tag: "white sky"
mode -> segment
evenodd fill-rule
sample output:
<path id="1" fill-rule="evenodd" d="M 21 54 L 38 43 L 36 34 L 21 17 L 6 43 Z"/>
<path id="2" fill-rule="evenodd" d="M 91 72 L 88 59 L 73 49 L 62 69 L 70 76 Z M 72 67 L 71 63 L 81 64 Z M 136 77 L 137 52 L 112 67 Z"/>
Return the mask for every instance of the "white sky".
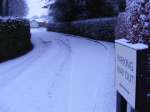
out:
<path id="1" fill-rule="evenodd" d="M 39 17 L 43 15 L 47 15 L 47 10 L 41 7 L 45 6 L 44 5 L 44 2 L 41 0 L 27 0 L 27 3 L 29 8 L 29 12 L 27 17 L 29 17 L 29 18 L 34 16 L 38 16 Z"/>

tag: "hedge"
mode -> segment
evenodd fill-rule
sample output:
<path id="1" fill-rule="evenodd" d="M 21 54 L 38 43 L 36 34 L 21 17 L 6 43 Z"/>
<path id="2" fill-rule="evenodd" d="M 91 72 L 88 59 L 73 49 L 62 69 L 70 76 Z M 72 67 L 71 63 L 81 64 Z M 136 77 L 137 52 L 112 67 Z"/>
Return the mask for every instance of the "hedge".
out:
<path id="1" fill-rule="evenodd" d="M 93 19 L 83 20 L 71 22 L 69 23 L 70 22 L 58 23 L 49 23 L 47 27 L 47 30 L 50 31 L 65 33 L 77 35 L 82 36 L 93 39 L 97 40 L 110 41 L 114 41 L 115 39 L 115 28 L 117 21 L 116 17 L 112 17 L 110 18 L 103 18 Z"/>
<path id="2" fill-rule="evenodd" d="M 32 44 L 30 40 L 31 36 L 30 31 L 30 25 L 28 20 L 20 18 L 2 18 L 1 16 L 0 21 L 0 62 L 6 61 L 6 60 L 10 59 L 15 58 L 26 53 L 32 49 Z"/>

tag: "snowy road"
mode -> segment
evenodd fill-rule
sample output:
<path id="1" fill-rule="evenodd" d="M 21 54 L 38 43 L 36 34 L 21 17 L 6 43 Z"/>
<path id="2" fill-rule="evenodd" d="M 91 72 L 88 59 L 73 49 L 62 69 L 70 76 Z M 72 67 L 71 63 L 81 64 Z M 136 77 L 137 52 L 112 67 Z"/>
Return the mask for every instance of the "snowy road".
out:
<path id="1" fill-rule="evenodd" d="M 46 32 L 45 29 L 32 29 L 32 41 L 34 45 L 34 49 L 26 55 L 8 62 L 2 63 L 0 65 L 0 112 L 115 112 L 115 96 L 114 73 L 114 45 L 111 43 L 94 41 L 81 38 L 77 38 L 72 36 L 58 33 L 50 32 Z"/>

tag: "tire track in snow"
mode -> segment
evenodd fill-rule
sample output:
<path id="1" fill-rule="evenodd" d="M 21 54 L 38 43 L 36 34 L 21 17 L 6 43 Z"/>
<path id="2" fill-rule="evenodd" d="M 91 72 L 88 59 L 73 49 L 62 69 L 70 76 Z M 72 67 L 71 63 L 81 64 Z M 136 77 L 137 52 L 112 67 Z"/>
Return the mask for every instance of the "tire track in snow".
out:
<path id="1" fill-rule="evenodd" d="M 46 59 L 45 58 L 46 56 L 41 59 L 37 59 L 39 60 L 39 62 L 37 61 L 32 64 L 32 66 L 37 67 L 39 67 L 37 68 L 32 69 L 32 67 L 27 70 L 23 70 L 26 72 L 21 74 L 23 75 L 22 76 L 16 79 L 15 77 L 13 83 L 12 85 L 11 83 L 12 88 L 17 87 L 13 85 L 19 84 L 17 83 L 20 82 L 26 81 L 31 78 L 31 80 L 33 80 L 34 76 L 37 80 L 33 86 L 31 84 L 31 88 L 34 87 L 39 86 L 38 81 L 40 83 L 38 78 L 40 77 L 43 78 L 40 76 L 45 75 L 43 77 L 48 79 L 46 79 L 41 79 L 46 81 L 43 83 L 47 83 L 47 82 L 49 79 L 49 92 L 51 92 L 53 96 L 51 97 L 49 97 L 51 102 L 49 105 L 51 106 L 49 107 L 53 107 L 54 100 L 57 100 L 57 102 L 61 99 L 59 99 L 55 97 L 59 95 L 57 95 L 60 88 L 60 86 L 67 90 L 68 89 L 66 83 L 66 76 L 68 79 L 68 72 L 67 73 L 63 71 L 68 71 L 69 71 L 68 67 L 70 66 L 71 56 L 71 48 L 69 44 L 69 40 L 63 40 L 65 41 L 59 40 L 53 40 L 52 42 L 54 47 L 52 48 L 56 48 L 52 54 L 55 54 Z M 42 65 L 47 65 L 50 61 L 47 62 L 47 64 L 45 62 L 49 59 L 58 58 L 60 57 L 61 59 L 56 60 L 57 65 L 56 63 L 55 67 L 57 67 L 57 72 L 50 72 L 47 73 L 49 74 L 44 74 L 48 72 L 46 71 L 46 72 L 43 71 L 42 75 L 39 74 L 39 75 L 35 73 L 39 73 L 40 70 L 38 71 L 36 71 L 40 66 L 40 64 L 42 68 Z M 9 106 L 11 107 L 11 103 L 7 105 L 4 103 L 2 102 L 9 101 L 6 96 L 6 98 L 2 99 L 4 98 L 1 99 L 0 106 L 2 107 L 4 107 L 0 109 L 1 110 L 6 110 L 6 112 L 10 112 L 13 110 L 11 109 L 9 111 Z M 16 94 L 19 98 L 18 94 L 20 94 L 20 92 L 25 91 L 26 93 L 26 88 L 30 85 L 29 84 L 25 84 L 25 86 L 20 83 L 22 85 L 21 88 L 22 88 L 20 91 L 20 86 L 18 89 L 16 88 L 19 93 L 15 93 L 13 91 L 13 94 Z M 47 44 L 43 46 L 46 46 L 51 41 L 47 40 L 49 41 L 41 40 L 43 39 L 38 37 L 41 42 Z M 46 50 L 44 54 L 47 55 L 50 53 L 51 54 L 50 50 L 49 48 L 51 47 L 46 47 Z M 65 94 L 61 96 L 65 98 L 68 96 Z M 12 90 L 11 89 L 7 89 L 6 91 L 8 91 L 5 93 L 9 93 L 7 92 Z M 35 74 L 30 74 L 32 73 L 31 71 L 33 70 Z M 54 110 L 59 107 L 57 106 L 55 106 L 54 109 Z M 55 76 L 49 76 L 47 75 L 51 75 L 51 73 Z M 34 94 L 31 91 L 31 93 L 29 92 L 30 95 Z M 38 94 L 35 93 L 36 97 Z M 41 84 L 44 86 L 46 84 Z M 39 51 L 42 52 L 43 54 L 43 51 Z M 27 93 L 25 94 L 28 94 L 28 90 Z M 1 96 L 3 94 L 2 92 Z M 18 101 L 15 102 L 18 103 Z M 43 87 L 46 88 L 48 87 Z M 63 92 L 62 89 L 61 91 Z M 66 106 L 65 103 L 64 105 Z M 49 70 L 51 70 L 50 68 Z M 61 80 L 61 84 L 60 82 Z M 38 85 L 36 85 L 37 83 Z M 23 89 L 24 87 L 25 89 Z M 41 91 L 43 91 L 42 89 Z M 65 92 L 67 92 L 66 90 Z M 53 79 L 50 79 L 51 78 Z M 64 83 L 66 84 L 63 84 Z M 22 87 L 23 85 L 23 88 Z"/>
<path id="2" fill-rule="evenodd" d="M 104 83 L 103 81 L 98 81 L 102 83 L 103 82 L 104 84 L 102 85 L 105 85 L 105 88 L 103 88 L 105 92 L 106 93 L 102 95 L 101 92 L 102 94 L 102 88 L 98 86 L 97 91 L 95 97 L 95 102 L 93 106 L 93 111 L 91 112 L 98 112 L 101 110 L 98 108 L 103 108 L 102 110 L 106 112 L 110 112 L 110 111 L 114 112 L 116 111 L 115 108 L 114 108 L 113 107 L 115 107 L 115 105 L 112 105 L 111 106 L 111 107 L 109 106 L 111 105 L 108 105 L 113 103 L 111 102 L 114 101 L 114 103 L 113 104 L 114 104 L 115 104 L 115 100 L 116 100 L 115 97 L 111 96 L 110 95 L 111 92 L 114 92 L 114 96 L 116 96 L 115 93 L 115 82 L 112 82 L 112 80 L 116 80 L 114 78 L 115 74 L 111 74 L 116 72 L 115 71 L 114 67 L 111 66 L 116 64 L 115 63 L 113 59 L 115 59 L 115 56 L 114 52 L 116 51 L 110 51 L 113 50 L 109 48 L 110 46 L 109 47 L 107 46 L 103 43 L 105 46 L 106 47 L 107 47 L 107 51 L 105 56 L 107 57 L 106 63 L 104 65 L 106 66 L 103 68 L 107 68 L 107 67 L 111 70 L 103 72 L 105 73 L 105 75 L 103 74 L 105 76 L 104 80 L 105 79 Z M 107 104 L 108 109 L 107 107 L 106 109 L 106 106 L 104 107 L 99 106 L 103 104 L 100 103 L 102 102 L 101 99 L 98 99 L 101 97 L 103 97 L 101 96 L 106 97 L 110 99 L 114 99 L 112 100 L 109 100 L 109 103 L 107 99 L 107 103 L 106 101 L 103 101 L 103 103 Z M 110 81 L 112 85 L 108 84 L 110 85 L 106 84 L 109 82 L 110 84 Z M 115 110 L 113 110 L 112 110 L 112 108 L 113 108 Z M 110 47 L 115 47 L 113 46 L 112 46 Z M 114 55 L 112 55 L 113 53 Z M 110 89 L 111 87 L 111 91 Z M 106 90 L 107 88 L 107 92 Z M 99 41 L 98 42 L 99 44 Z"/>
<path id="3" fill-rule="evenodd" d="M 33 50 L 29 52 L 29 53 L 23 56 L 16 59 L 10 60 L 12 61 L 5 62 L 1 64 L 0 65 L 0 75 L 1 73 L 0 78 L 0 87 L 4 86 L 5 85 L 9 82 L 15 79 L 16 79 L 16 77 L 20 76 L 22 73 L 23 72 L 32 66 L 34 62 L 39 60 L 43 55 L 46 52 L 50 49 L 51 45 L 51 43 L 49 42 L 46 43 L 39 38 L 32 38 L 32 41 L 34 46 Z M 15 72 L 15 74 L 11 74 L 13 73 Z"/>
<path id="4" fill-rule="evenodd" d="M 69 66 L 70 67 L 72 55 L 72 49 L 70 44 L 70 40 L 68 39 L 64 39 L 60 38 L 59 40 L 59 38 L 55 39 L 47 38 L 41 38 L 39 39 L 45 43 L 47 43 L 51 41 L 56 45 L 60 48 L 57 48 L 61 51 L 58 51 L 56 55 L 54 56 L 57 57 L 63 58 L 59 60 L 59 65 L 57 65 L 57 69 L 56 71 L 55 69 L 56 73 L 54 73 L 54 75 L 52 79 L 54 80 L 50 81 L 49 86 L 49 88 L 48 95 L 50 99 L 55 100 L 56 94 L 57 94 L 56 91 L 58 91 L 59 86 L 61 86 L 60 83 L 61 81 L 59 80 L 65 80 L 62 85 L 66 84 L 67 81 L 71 82 L 69 81 L 71 80 L 67 80 L 63 78 L 67 76 L 69 79 L 70 75 L 71 74 L 66 73 L 64 74 L 61 72 L 66 71 L 70 71 L 69 68 L 70 70 Z M 53 100 L 52 102 L 54 102 Z M 54 104 L 50 104 L 52 105 Z M 54 106 L 50 106 L 52 107 Z M 67 88 L 67 85 L 66 86 Z"/>
<path id="5" fill-rule="evenodd" d="M 0 102 L 0 112 L 19 112 L 23 109 L 28 110 L 27 112 L 34 112 L 32 111 L 39 112 L 60 112 L 58 111 L 64 112 L 68 112 L 66 106 L 74 106 L 76 105 L 68 104 L 67 102 L 67 98 L 71 96 L 65 96 L 67 95 L 73 95 L 68 93 L 68 88 L 72 86 L 70 82 L 68 82 L 72 74 L 69 73 L 72 59 L 72 48 L 74 52 L 73 46 L 71 49 L 70 45 L 70 41 L 72 46 L 72 39 L 61 38 L 59 39 L 60 34 L 55 38 L 50 38 L 50 34 L 45 32 L 47 36 L 39 36 L 39 33 L 35 35 L 39 38 L 46 51 L 44 52 L 41 50 L 40 52 L 46 56 L 42 57 L 40 54 L 41 57 L 34 61 L 33 62 L 32 66 L 34 66 L 34 70 L 32 67 L 26 68 L 25 66 L 25 73 L 21 73 L 21 79 L 20 77 L 15 80 L 14 83 L 12 83 L 5 88 L 7 88 L 6 90 L 0 89 L 2 90 L 0 94 L 1 101 Z M 96 95 L 94 92 L 94 99 L 91 105 L 90 112 L 97 112 L 97 107 L 102 104 L 97 104 L 94 102 L 100 103 L 98 98 L 100 98 L 99 93 L 101 89 L 99 86 L 96 91 Z M 49 44 L 52 40 L 52 45 L 55 45 L 55 47 L 51 46 L 57 51 L 52 52 L 48 52 L 51 50 Z M 13 107 L 17 110 L 16 111 L 12 110 Z M 30 107 L 33 109 L 29 109 L 25 107 Z M 31 66 L 29 62 L 28 66 Z M 52 53 L 55 54 L 51 56 Z M 54 65 L 56 69 L 53 68 Z M 53 70 L 57 70 L 55 71 L 53 73 Z M 106 47 L 108 46 L 103 46 L 104 47 L 108 48 Z M 44 37 L 46 37 L 46 41 L 45 39 Z M 77 74 L 73 74 L 74 76 Z M 102 83 L 100 82 L 100 84 L 104 84 Z M 21 103 L 20 105 L 20 101 L 21 99 Z M 28 103 L 24 103 L 24 101 L 26 102 Z M 18 107 L 18 105 L 20 106 L 22 107 Z M 36 107 L 38 107 L 37 111 Z M 44 106 L 47 105 L 48 103 L 48 106 Z M 77 82 L 74 83 L 77 84 Z M 49 66 L 47 67 L 44 66 Z M 26 96 L 23 95 L 25 94 Z M 21 109 L 18 108 L 23 108 Z"/>
<path id="6" fill-rule="evenodd" d="M 95 46 L 97 53 L 94 53 L 100 56 L 98 57 L 95 57 L 96 60 L 96 58 L 99 59 L 95 62 L 98 63 L 102 63 L 99 61 L 102 61 L 103 65 L 102 67 L 102 64 L 98 64 L 96 65 L 100 67 L 99 70 L 97 68 L 97 72 L 98 71 L 100 72 L 95 74 L 97 74 L 97 79 L 95 79 L 96 83 L 95 84 L 95 88 L 91 96 L 94 99 L 90 99 L 90 95 L 89 98 L 92 103 L 87 103 L 83 102 L 83 104 L 82 105 L 82 100 L 75 100 L 78 99 L 84 99 L 84 98 L 88 99 L 88 97 L 79 98 L 79 97 L 75 99 L 73 98 L 74 102 L 77 101 L 75 102 L 79 101 L 77 105 L 81 103 L 82 106 L 77 106 L 79 109 L 84 108 L 81 112 L 88 111 L 85 109 L 89 108 L 88 112 L 98 112 L 98 110 L 99 109 L 100 109 L 99 111 L 101 112 L 103 107 L 104 107 L 104 104 L 102 103 L 103 99 L 102 97 L 105 97 L 106 89 L 107 88 L 104 88 L 100 85 L 98 84 L 107 85 L 111 85 L 106 83 L 108 83 L 112 81 L 112 80 L 107 79 L 110 78 L 112 74 L 109 74 L 109 72 L 111 71 L 107 70 L 101 68 L 109 68 L 109 66 L 111 66 L 109 62 L 110 61 L 109 59 L 113 57 L 110 57 L 110 50 L 109 45 L 105 44 L 108 42 L 102 42 L 96 41 L 89 39 L 83 39 L 81 38 L 83 41 L 84 44 L 84 41 L 86 46 L 85 46 L 81 44 L 80 43 L 81 40 L 79 39 L 73 39 L 73 41 L 79 40 L 79 45 L 81 45 L 83 48 L 89 45 L 90 46 L 91 44 L 91 49 L 92 47 L 94 48 Z M 86 97 L 86 92 L 84 92 L 85 91 L 77 93 L 78 94 L 80 93 L 82 96 L 83 94 L 84 93 Z M 86 78 L 88 78 L 91 76 L 86 76 L 85 74 L 85 80 L 86 82 Z M 75 107 L 72 111 L 78 111 Z M 75 91 L 72 93 L 74 94 L 73 97 L 75 97 L 76 94 L 73 93 L 77 92 Z M 83 52 L 81 50 L 81 55 L 82 57 Z M 73 107 L 77 104 L 76 103 L 72 105 Z M 81 83 L 81 87 L 83 88 L 84 86 L 82 87 L 82 81 Z M 77 77 L 75 75 L 74 73 L 74 78 Z M 103 101 L 105 102 L 109 101 L 107 100 Z M 78 87 L 80 88 L 80 84 Z M 88 54 L 91 56 L 93 55 Z M 82 72 L 81 70 L 79 73 L 79 75 L 81 71 Z M 77 54 L 77 53 L 78 52 L 74 53 Z M 81 57 L 82 58 L 84 59 L 85 58 Z M 94 65 L 94 63 L 91 64 Z M 76 66 L 72 67 L 75 68 L 75 67 Z M 79 80 L 78 83 L 80 83 Z M 79 90 L 80 91 L 82 91 L 83 90 Z M 103 89 L 104 91 L 104 92 L 102 91 Z M 87 106 L 89 104 L 88 108 Z M 108 111 L 107 107 L 105 110 L 107 109 Z M 77 43 L 78 45 L 78 42 L 76 42 Z M 86 49 L 81 49 L 84 50 Z M 83 61 L 82 59 L 81 62 Z M 90 59 L 89 62 L 90 64 Z M 91 92 L 87 93 L 88 94 Z M 96 104 L 99 103 L 101 104 Z M 85 42 L 86 40 L 87 42 Z M 86 43 L 90 43 L 88 44 Z M 92 51 L 94 51 L 93 49 Z M 102 51 L 102 55 L 101 53 Z M 72 56 L 74 57 L 74 55 Z M 72 59 L 74 60 L 76 59 Z M 93 61 L 95 61 L 94 59 Z M 96 71 L 96 69 L 94 70 Z M 72 79 L 74 80 L 76 79 Z M 78 92 L 78 88 L 77 90 Z M 98 107 L 98 109 L 96 108 Z M 78 49 L 79 51 L 79 48 Z M 90 52 L 90 49 L 89 50 Z M 86 56 L 85 57 L 86 59 Z M 83 68 L 84 70 L 84 67 Z M 102 71 L 99 71 L 100 70 Z M 92 81 L 92 78 L 91 79 Z M 90 81 L 89 82 L 90 84 Z M 76 82 L 75 83 L 76 85 Z M 86 86 L 85 87 L 86 89 Z"/>
<path id="7" fill-rule="evenodd" d="M 57 86 L 59 86 L 65 85 L 65 87 L 66 85 L 65 90 L 69 89 L 68 90 L 70 89 L 67 87 L 69 84 L 65 84 L 70 82 L 70 80 L 65 80 L 67 79 L 63 77 L 65 77 L 69 78 L 70 77 L 70 73 L 69 75 L 68 72 L 64 74 L 63 75 L 63 71 L 70 71 L 69 68 L 70 70 L 69 66 L 70 67 L 72 54 L 72 50 L 68 39 L 63 40 L 55 39 L 55 40 L 61 49 L 61 53 L 62 51 L 64 55 L 62 56 L 64 56 L 62 61 L 59 66 L 56 73 L 55 74 L 54 79 L 51 83 L 50 81 L 50 86 L 48 94 L 50 99 L 55 100 L 59 100 L 56 98 L 56 94 L 57 94 L 59 90 L 57 89 L 61 88 Z M 66 100 L 67 102 L 67 98 L 65 97 L 68 97 L 66 93 L 64 97 L 63 95 L 64 99 L 64 101 Z M 61 81 L 60 80 L 64 81 L 63 82 L 63 84 L 61 85 L 60 84 Z M 56 105 L 52 103 L 51 105 Z M 68 105 L 68 104 L 69 103 L 65 104 Z M 62 92 L 61 89 L 60 91 Z M 63 112 L 63 110 L 61 111 Z"/>
<path id="8" fill-rule="evenodd" d="M 75 38 L 79 38 L 83 40 L 87 40 L 94 43 L 98 44 L 102 46 L 107 50 L 108 50 L 107 46 L 102 42 L 101 41 L 88 38 L 87 38 L 80 36 L 73 35 L 69 34 L 63 34 L 63 33 L 61 34 L 68 37 L 72 36 L 71 37 Z"/>

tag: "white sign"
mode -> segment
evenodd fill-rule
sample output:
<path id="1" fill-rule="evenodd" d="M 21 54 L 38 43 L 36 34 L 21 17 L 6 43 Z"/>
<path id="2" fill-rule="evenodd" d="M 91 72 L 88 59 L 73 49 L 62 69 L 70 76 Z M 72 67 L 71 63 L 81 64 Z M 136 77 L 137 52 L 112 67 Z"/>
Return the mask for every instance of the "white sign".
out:
<path id="1" fill-rule="evenodd" d="M 117 90 L 126 100 L 132 107 L 133 108 L 135 109 L 136 91 L 136 68 L 137 60 L 136 62 L 137 58 L 137 52 L 136 50 L 131 48 L 118 43 L 116 43 L 116 73 L 116 86 Z"/>

